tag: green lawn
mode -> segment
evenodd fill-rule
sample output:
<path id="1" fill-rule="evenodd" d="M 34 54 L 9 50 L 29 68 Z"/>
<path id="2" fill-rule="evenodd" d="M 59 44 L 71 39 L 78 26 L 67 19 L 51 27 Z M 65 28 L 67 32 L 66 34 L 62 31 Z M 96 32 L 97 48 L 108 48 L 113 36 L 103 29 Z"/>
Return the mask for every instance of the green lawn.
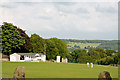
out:
<path id="1" fill-rule="evenodd" d="M 110 73 L 112 77 L 113 78 L 117 78 L 118 76 L 118 68 L 116 67 L 108 66 L 94 65 L 94 68 L 88 68 L 86 65 L 86 64 L 69 63 L 50 63 L 44 62 L 46 63 L 38 62 L 3 62 L 2 65 L 2 77 L 5 78 L 11 78 L 13 77 L 13 73 L 16 67 L 19 66 L 25 66 L 26 72 L 26 78 L 98 78 L 98 74 L 102 71 L 106 71 L 110 72 Z"/>

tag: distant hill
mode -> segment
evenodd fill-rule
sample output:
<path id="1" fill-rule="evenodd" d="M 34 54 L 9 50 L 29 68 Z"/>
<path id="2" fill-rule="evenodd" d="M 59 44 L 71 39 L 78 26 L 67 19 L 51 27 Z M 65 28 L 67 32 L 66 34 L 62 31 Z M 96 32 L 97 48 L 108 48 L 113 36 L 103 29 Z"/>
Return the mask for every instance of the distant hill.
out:
<path id="1" fill-rule="evenodd" d="M 68 49 L 71 51 L 72 51 L 77 48 L 79 49 L 83 49 L 96 48 L 101 47 L 99 48 L 109 49 L 118 50 L 118 40 L 82 40 L 68 39 L 62 39 L 63 42 L 64 40 L 67 44 Z"/>

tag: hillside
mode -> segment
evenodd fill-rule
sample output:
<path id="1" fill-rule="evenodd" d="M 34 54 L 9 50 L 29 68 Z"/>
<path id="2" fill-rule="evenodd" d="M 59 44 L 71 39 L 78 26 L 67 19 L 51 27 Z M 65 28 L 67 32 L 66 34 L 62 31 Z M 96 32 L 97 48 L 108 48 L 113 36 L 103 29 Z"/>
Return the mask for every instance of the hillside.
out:
<path id="1" fill-rule="evenodd" d="M 67 46 L 70 51 L 72 51 L 77 48 L 79 49 L 83 49 L 96 48 L 101 47 L 99 48 L 109 49 L 118 50 L 118 40 L 81 40 L 67 39 L 61 39 L 67 43 Z"/>

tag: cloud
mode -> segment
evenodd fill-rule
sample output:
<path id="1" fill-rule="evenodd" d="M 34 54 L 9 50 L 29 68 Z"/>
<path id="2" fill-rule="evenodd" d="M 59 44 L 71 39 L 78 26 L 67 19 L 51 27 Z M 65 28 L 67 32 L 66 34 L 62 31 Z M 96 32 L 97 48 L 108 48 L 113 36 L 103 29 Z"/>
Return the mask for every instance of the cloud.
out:
<path id="1" fill-rule="evenodd" d="M 99 3 L 93 2 L 94 3 L 88 2 L 83 3 L 79 2 L 80 3 L 72 2 L 60 2 L 62 3 L 49 2 L 41 3 L 43 2 L 38 3 L 34 2 L 30 3 L 11 3 L 7 2 L 9 3 L 3 4 L 0 7 L 0 15 L 3 15 L 0 17 L 2 20 L 0 23 L 1 23 L 5 21 L 7 22 L 11 22 L 23 29 L 26 30 L 29 35 L 29 37 L 32 33 L 36 33 L 40 35 L 45 38 L 56 37 L 61 38 L 65 38 L 84 39 L 117 39 L 117 32 L 118 24 L 117 26 L 118 21 L 117 17 L 117 4 L 115 3 L 109 3 L 109 4 L 106 2 Z"/>
<path id="2" fill-rule="evenodd" d="M 117 8 L 114 8 L 118 6 L 117 5 L 113 5 L 113 3 L 107 3 L 109 4 L 102 3 L 104 4 L 98 4 L 96 8 L 97 13 L 98 12 L 105 13 L 113 14 L 117 13 Z"/>

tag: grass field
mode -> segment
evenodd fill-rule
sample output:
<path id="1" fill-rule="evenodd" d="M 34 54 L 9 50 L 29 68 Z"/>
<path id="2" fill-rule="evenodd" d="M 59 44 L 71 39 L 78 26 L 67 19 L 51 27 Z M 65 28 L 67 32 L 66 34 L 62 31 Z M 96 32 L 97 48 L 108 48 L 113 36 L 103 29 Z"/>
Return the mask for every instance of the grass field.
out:
<path id="1" fill-rule="evenodd" d="M 74 43 L 76 42 L 72 43 L 74 42 L 70 42 L 66 45 L 72 46 L 70 47 L 74 47 L 76 45 L 80 47 L 81 49 L 85 49 L 83 48 L 90 46 L 95 48 L 101 44 L 102 43 Z M 70 48 L 69 46 L 68 48 Z"/>
<path id="2" fill-rule="evenodd" d="M 118 69 L 117 67 L 109 66 L 94 65 L 94 68 L 88 68 L 86 65 L 86 64 L 69 63 L 50 63 L 44 62 L 46 63 L 38 62 L 40 63 L 36 62 L 3 62 L 2 65 L 2 77 L 5 78 L 11 78 L 13 77 L 13 73 L 16 67 L 19 66 L 25 66 L 26 72 L 26 78 L 98 78 L 98 74 L 102 71 L 106 71 L 110 72 L 110 73 L 113 79 L 114 78 L 118 78 Z"/>

